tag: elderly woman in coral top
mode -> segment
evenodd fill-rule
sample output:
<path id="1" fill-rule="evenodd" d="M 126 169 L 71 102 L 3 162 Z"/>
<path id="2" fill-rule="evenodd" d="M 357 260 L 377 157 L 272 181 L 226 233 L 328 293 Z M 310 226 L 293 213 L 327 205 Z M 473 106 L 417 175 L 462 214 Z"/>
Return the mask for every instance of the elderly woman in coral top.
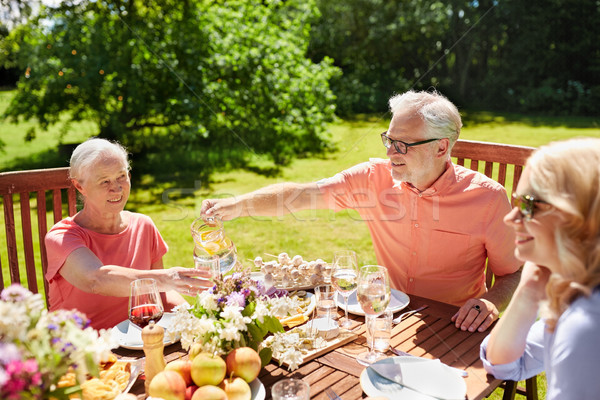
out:
<path id="1" fill-rule="evenodd" d="M 156 280 L 166 311 L 186 300 L 178 293 L 192 295 L 212 285 L 200 271 L 181 267 L 163 269 L 163 256 L 169 249 L 153 222 L 148 216 L 124 210 L 131 188 L 127 153 L 121 145 L 102 139 L 94 138 L 83 143 L 74 150 L 70 162 L 70 176 L 73 184 L 83 198 L 83 209 L 72 217 L 65 218 L 54 226 L 47 234 L 45 240 L 48 257 L 48 269 L 45 276 L 49 283 L 49 310 L 64 309 L 76 309 L 86 314 L 95 329 L 111 327 L 128 318 L 128 299 L 131 282 L 136 279 L 151 278 Z"/>
<path id="2" fill-rule="evenodd" d="M 597 361 L 600 355 L 600 139 L 575 139 L 553 143 L 537 150 L 529 160 L 516 191 L 517 206 L 504 219 L 516 232 L 516 256 L 526 262 L 519 284 L 505 313 L 482 344 L 481 355 L 485 368 L 497 378 L 518 381 L 545 371 L 547 378 L 547 399 L 597 399 L 600 392 Z M 536 321 L 539 311 L 542 318 Z"/>

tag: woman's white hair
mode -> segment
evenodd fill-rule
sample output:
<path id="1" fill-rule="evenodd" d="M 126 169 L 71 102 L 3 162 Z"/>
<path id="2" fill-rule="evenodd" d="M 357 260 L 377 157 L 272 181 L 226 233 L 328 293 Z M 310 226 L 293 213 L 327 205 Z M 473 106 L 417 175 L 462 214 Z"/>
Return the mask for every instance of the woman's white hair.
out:
<path id="1" fill-rule="evenodd" d="M 84 181 L 89 172 L 89 168 L 98 161 L 104 159 L 109 159 L 114 158 L 122 160 L 129 170 L 130 168 L 127 151 L 118 143 L 99 138 L 91 138 L 77 146 L 73 152 L 70 159 L 70 171 L 69 169 L 70 178 L 80 181 Z"/>
<path id="2" fill-rule="evenodd" d="M 412 111 L 422 119 L 425 129 L 425 139 L 442 138 L 448 138 L 450 143 L 449 148 L 450 151 L 459 136 L 462 125 L 460 114 L 455 105 L 444 96 L 435 91 L 430 92 L 422 91 L 416 92 L 411 90 L 402 94 L 396 95 L 390 98 L 389 103 L 390 110 L 393 114 L 407 110 Z"/>

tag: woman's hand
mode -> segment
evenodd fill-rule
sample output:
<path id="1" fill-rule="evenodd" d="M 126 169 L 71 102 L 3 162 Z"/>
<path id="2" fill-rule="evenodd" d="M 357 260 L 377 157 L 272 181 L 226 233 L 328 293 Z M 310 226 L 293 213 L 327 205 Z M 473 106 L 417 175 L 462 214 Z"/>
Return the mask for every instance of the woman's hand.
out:
<path id="1" fill-rule="evenodd" d="M 551 274 L 551 272 L 548 268 L 529 262 L 525 262 L 517 290 L 523 300 L 532 302 L 537 304 L 546 298 L 546 293 L 545 288 Z"/>
<path id="2" fill-rule="evenodd" d="M 161 277 L 161 285 L 164 291 L 169 290 L 174 290 L 180 293 L 190 296 L 194 296 L 203 291 L 214 286 L 214 283 L 210 280 L 211 278 L 210 272 L 199 270 L 193 268 L 173 267 L 174 268 L 164 269 L 164 273 Z"/>
<path id="3" fill-rule="evenodd" d="M 491 333 L 487 348 L 486 356 L 488 361 L 493 364 L 504 364 L 512 362 L 518 359 L 523 355 L 526 345 L 527 336 L 531 327 L 536 319 L 540 303 L 545 297 L 545 290 L 546 284 L 551 274 L 548 269 L 526 261 L 524 266 L 519 284 L 507 309 L 494 328 Z"/>

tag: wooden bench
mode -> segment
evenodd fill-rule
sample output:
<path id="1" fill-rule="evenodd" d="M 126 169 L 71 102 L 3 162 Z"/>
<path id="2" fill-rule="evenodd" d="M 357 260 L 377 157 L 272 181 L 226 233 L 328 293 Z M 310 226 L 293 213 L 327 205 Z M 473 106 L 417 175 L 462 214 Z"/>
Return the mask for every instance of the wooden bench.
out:
<path id="1" fill-rule="evenodd" d="M 71 216 L 77 212 L 76 203 L 76 190 L 71 184 L 69 177 L 69 167 L 9 172 L 0 173 L 0 193 L 2 197 L 6 238 L 6 253 L 9 267 L 2 265 L 0 257 L 0 289 L 4 288 L 5 272 L 9 273 L 11 283 L 19 283 L 34 293 L 39 293 L 38 280 L 42 281 L 44 288 L 43 292 L 47 303 L 48 285 L 43 276 L 47 269 L 47 258 L 44 241 L 48 229 L 47 214 L 47 196 L 51 202 L 50 209 L 53 214 L 53 222 L 50 223 L 50 227 L 63 218 L 65 213 Z M 37 211 L 37 217 L 32 218 L 32 212 L 31 201 Z M 37 241 L 34 235 L 33 226 L 37 226 Z M 18 194 L 18 203 L 13 197 Z M 20 261 L 24 261 L 24 267 L 20 265 Z M 23 240 L 18 240 L 19 235 Z"/>

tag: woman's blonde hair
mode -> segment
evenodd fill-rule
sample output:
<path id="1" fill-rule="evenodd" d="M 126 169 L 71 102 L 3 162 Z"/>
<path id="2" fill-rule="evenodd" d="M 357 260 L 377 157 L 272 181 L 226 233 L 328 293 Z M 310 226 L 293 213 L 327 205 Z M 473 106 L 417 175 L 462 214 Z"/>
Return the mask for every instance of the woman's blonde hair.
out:
<path id="1" fill-rule="evenodd" d="M 600 139 L 590 138 L 578 138 L 549 144 L 541 147 L 533 153 L 527 164 L 529 171 L 529 182 L 536 196 L 554 206 L 562 215 L 561 221 L 557 226 L 554 234 L 558 252 L 559 262 L 558 270 L 553 273 L 546 288 L 548 296 L 548 317 L 546 321 L 549 328 L 553 331 L 559 317 L 575 299 L 583 295 L 588 296 L 600 283 Z"/>

